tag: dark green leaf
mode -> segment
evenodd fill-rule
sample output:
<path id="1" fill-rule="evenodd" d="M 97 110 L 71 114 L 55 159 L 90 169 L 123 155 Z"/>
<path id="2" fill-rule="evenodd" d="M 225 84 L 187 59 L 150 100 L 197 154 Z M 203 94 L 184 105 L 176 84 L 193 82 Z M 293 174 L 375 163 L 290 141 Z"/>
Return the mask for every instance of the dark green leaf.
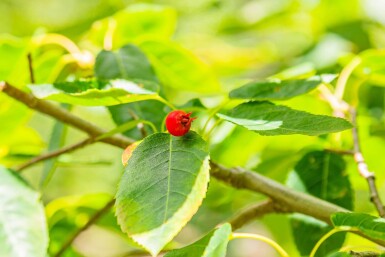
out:
<path id="1" fill-rule="evenodd" d="M 332 153 L 320 151 L 314 151 L 306 154 L 297 164 L 294 169 L 289 175 L 287 183 L 290 187 L 312 195 L 322 199 L 333 203 L 348 209 L 352 209 L 353 203 L 353 194 L 349 180 L 345 173 L 346 165 L 344 160 L 339 155 Z M 299 214 L 296 214 L 291 217 L 292 230 L 297 247 L 303 257 L 310 253 L 314 246 L 321 237 L 332 229 L 329 225 L 314 218 Z M 317 252 L 316 256 L 325 256 L 332 251 L 340 248 L 344 241 L 345 235 L 340 233 L 332 236 L 332 238 L 323 243 Z"/>
<path id="2" fill-rule="evenodd" d="M 118 105 L 108 107 L 108 108 L 115 123 L 119 126 L 126 123 L 134 120 L 138 118 L 144 120 L 146 120 L 153 123 L 158 131 L 162 131 L 163 129 L 161 126 L 164 119 L 170 110 L 167 106 L 162 103 L 158 101 L 152 100 L 147 100 L 149 101 L 137 102 L 128 104 Z M 139 140 L 143 137 L 142 132 L 139 128 L 135 127 L 135 128 L 125 131 L 124 134 L 129 137 Z M 152 128 L 148 125 L 144 125 L 144 130 L 147 135 L 153 132 Z"/>
<path id="3" fill-rule="evenodd" d="M 247 84 L 230 92 L 230 98 L 243 99 L 266 100 L 285 100 L 299 95 L 304 94 L 316 88 L 322 81 L 320 77 L 310 78 L 312 79 L 300 80 L 293 80 L 275 81 L 253 82 Z"/>
<path id="4" fill-rule="evenodd" d="M 336 213 L 331 216 L 331 220 L 334 226 L 339 227 L 349 227 L 353 230 L 357 230 L 359 231 L 368 237 L 376 240 L 380 240 L 385 242 L 385 219 L 373 216 L 363 213 Z"/>
<path id="5" fill-rule="evenodd" d="M 116 51 L 106 51 L 104 50 L 97 55 L 95 66 L 95 73 L 96 77 L 102 80 L 107 80 L 120 78 L 129 80 L 136 79 L 151 81 L 158 83 L 156 76 L 152 67 L 144 53 L 137 47 L 131 44 L 129 44 Z"/>
<path id="6" fill-rule="evenodd" d="M 152 255 L 156 255 L 180 230 L 195 213 L 199 207 L 206 193 L 209 176 L 209 159 L 206 142 L 195 132 L 190 132 L 182 137 L 174 137 L 169 134 L 163 133 L 154 134 L 144 139 L 133 152 L 127 164 L 125 172 L 120 182 L 116 198 L 116 212 L 120 226 L 131 238 L 149 251 Z"/>
<path id="7" fill-rule="evenodd" d="M 252 101 L 237 106 L 226 115 L 222 114 L 218 114 L 218 117 L 256 132 L 262 135 L 278 135 L 301 134 L 313 136 L 345 130 L 352 127 L 350 123 L 344 119 L 321 115 L 315 115 L 303 111 L 295 110 L 285 106 L 274 105 L 273 103 L 264 101 L 262 102 Z"/>
<path id="8" fill-rule="evenodd" d="M 180 249 L 173 250 L 165 255 L 165 257 L 225 257 L 226 255 L 227 245 L 230 239 L 231 231 L 231 226 L 227 223 L 211 232 L 199 240 L 187 246 Z"/>
<path id="9" fill-rule="evenodd" d="M 17 175 L 11 171 L 5 168 L 0 166 L 0 256 L 25 257 L 23 256 L 38 257 L 45 257 L 48 245 L 48 234 L 46 224 L 46 219 L 43 206 L 40 200 L 40 195 L 32 189 Z"/>

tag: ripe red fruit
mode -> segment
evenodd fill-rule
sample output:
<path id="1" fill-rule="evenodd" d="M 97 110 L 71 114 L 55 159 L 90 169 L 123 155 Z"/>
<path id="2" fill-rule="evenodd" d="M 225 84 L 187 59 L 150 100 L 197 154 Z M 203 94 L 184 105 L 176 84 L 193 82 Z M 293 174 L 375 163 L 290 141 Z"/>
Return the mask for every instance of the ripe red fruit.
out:
<path id="1" fill-rule="evenodd" d="M 192 121 L 196 119 L 197 118 L 192 118 L 190 117 L 191 113 L 187 113 L 181 110 L 176 110 L 169 113 L 166 119 L 166 127 L 170 134 L 174 135 L 175 136 L 182 136 L 186 134 L 189 130 L 191 126 Z"/>

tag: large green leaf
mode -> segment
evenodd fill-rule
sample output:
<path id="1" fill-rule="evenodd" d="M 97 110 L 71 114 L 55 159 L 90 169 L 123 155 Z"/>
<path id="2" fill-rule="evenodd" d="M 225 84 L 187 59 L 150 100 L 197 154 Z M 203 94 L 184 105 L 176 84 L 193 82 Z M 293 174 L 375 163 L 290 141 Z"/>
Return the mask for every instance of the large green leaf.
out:
<path id="1" fill-rule="evenodd" d="M 140 44 L 140 48 L 149 56 L 159 78 L 164 86 L 173 90 L 185 91 L 201 93 L 216 93 L 220 90 L 219 81 L 208 66 L 187 50 L 174 43 L 165 41 L 147 41 Z"/>
<path id="2" fill-rule="evenodd" d="M 331 216 L 331 220 L 334 226 L 339 227 L 349 227 L 353 230 L 359 231 L 363 234 L 370 238 L 377 240 L 381 240 L 381 241 L 385 242 L 385 219 L 373 216 L 363 213 L 336 213 Z"/>
<path id="3" fill-rule="evenodd" d="M 346 165 L 344 160 L 337 154 L 321 151 L 315 151 L 306 154 L 297 164 L 294 169 L 289 175 L 287 183 L 290 187 L 312 195 L 322 199 L 333 203 L 348 209 L 352 209 L 353 203 L 353 194 L 349 180 L 345 173 Z M 333 228 L 325 223 L 304 215 L 296 214 L 291 217 L 291 224 L 294 237 L 297 247 L 303 257 L 309 254 L 319 239 L 325 234 Z M 331 239 L 322 244 L 317 252 L 317 256 L 325 256 L 329 253 L 341 247 L 344 241 L 345 234 L 334 234 Z"/>
<path id="4" fill-rule="evenodd" d="M 230 239 L 231 233 L 231 225 L 227 223 L 212 231 L 202 238 L 192 244 L 187 246 L 180 249 L 173 250 L 165 255 L 165 257 L 225 257 L 226 255 L 227 245 Z"/>
<path id="5" fill-rule="evenodd" d="M 209 157 L 206 143 L 196 132 L 190 132 L 182 137 L 174 137 L 169 134 L 163 133 L 154 134 L 144 139 L 133 152 L 127 164 L 125 172 L 120 182 L 116 198 L 116 214 L 121 228 L 135 241 L 140 244 L 154 256 L 170 241 L 191 218 L 197 210 L 205 196 L 209 179 Z"/>
<path id="6" fill-rule="evenodd" d="M 40 195 L 32 189 L 19 177 L 9 170 L 0 166 L 0 256 L 25 257 L 23 256 L 38 257 L 45 257 L 48 245 L 48 234 L 46 224 L 46 220 L 43 206 L 40 200 Z"/>
<path id="7" fill-rule="evenodd" d="M 323 134 L 336 132 L 348 129 L 352 127 L 350 123 L 344 119 L 321 115 L 315 115 L 303 111 L 295 110 L 285 106 L 281 106 L 265 101 L 260 102 L 252 101 L 237 106 L 226 115 L 222 114 L 218 114 L 218 117 L 256 132 L 262 135 L 278 135 L 301 134 L 313 136 Z"/>
<path id="8" fill-rule="evenodd" d="M 138 79 L 156 82 L 158 82 L 153 69 L 147 58 L 143 52 L 137 47 L 131 44 L 129 44 L 116 51 L 106 51 L 104 50 L 99 53 L 96 59 L 95 68 L 94 67 L 96 77 L 102 80 L 117 79 L 117 78 L 126 79 Z"/>
<path id="9" fill-rule="evenodd" d="M 99 46 L 105 45 L 106 37 L 110 36 L 113 49 L 121 46 L 130 42 L 140 41 L 154 39 L 167 39 L 171 37 L 174 32 L 176 25 L 176 11 L 169 7 L 152 4 L 139 3 L 139 4 L 130 5 L 125 9 L 116 13 L 111 17 L 101 20 L 95 22 L 89 32 L 88 37 L 92 42 Z"/>
<path id="10" fill-rule="evenodd" d="M 39 98 L 77 105 L 96 106 L 108 106 L 151 99 L 160 99 L 156 92 L 157 86 L 155 83 L 147 81 L 136 81 L 136 82 L 125 80 L 112 80 L 108 82 L 103 82 L 91 80 L 85 81 L 64 82 L 51 84 L 35 85 L 30 85 L 29 87 L 35 96 Z"/>
<path id="11" fill-rule="evenodd" d="M 299 95 L 304 94 L 316 88 L 322 81 L 320 77 L 315 77 L 315 78 L 300 80 L 269 81 L 255 82 L 251 82 L 245 85 L 230 92 L 230 98 L 246 99 L 263 100 L 283 100 L 291 98 Z"/>
<path id="12" fill-rule="evenodd" d="M 126 79 L 134 78 L 137 79 L 149 79 L 157 83 L 157 79 L 151 65 L 144 54 L 136 47 L 132 45 L 126 45 L 117 52 L 105 51 L 101 52 L 97 58 L 95 69 L 95 75 L 101 79 L 113 79 L 117 78 Z M 165 116 L 169 111 L 164 104 L 158 101 L 150 100 L 148 101 L 116 105 L 109 107 L 109 110 L 115 123 L 119 125 L 126 123 L 137 118 L 150 121 L 160 130 L 162 122 Z M 123 133 L 131 138 L 140 139 L 143 137 L 141 132 L 137 127 Z M 146 125 L 143 130 L 147 133 L 152 130 Z M 128 63 L 127 65 L 117 64 L 118 61 L 123 63 Z M 134 65 L 139 63 L 142 65 Z"/>

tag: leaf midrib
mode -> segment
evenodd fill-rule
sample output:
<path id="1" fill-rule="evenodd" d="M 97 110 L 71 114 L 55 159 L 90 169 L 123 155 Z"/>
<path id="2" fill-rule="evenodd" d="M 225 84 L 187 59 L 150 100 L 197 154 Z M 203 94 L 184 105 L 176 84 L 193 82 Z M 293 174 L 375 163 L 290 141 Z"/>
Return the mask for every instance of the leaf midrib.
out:
<path id="1" fill-rule="evenodd" d="M 172 153 L 172 137 L 170 134 L 169 139 L 170 137 L 169 146 L 169 155 L 168 172 L 168 177 L 167 186 L 165 210 L 164 218 L 163 223 L 165 223 L 167 218 L 168 206 L 169 202 L 170 188 L 170 183 L 171 171 Z"/>

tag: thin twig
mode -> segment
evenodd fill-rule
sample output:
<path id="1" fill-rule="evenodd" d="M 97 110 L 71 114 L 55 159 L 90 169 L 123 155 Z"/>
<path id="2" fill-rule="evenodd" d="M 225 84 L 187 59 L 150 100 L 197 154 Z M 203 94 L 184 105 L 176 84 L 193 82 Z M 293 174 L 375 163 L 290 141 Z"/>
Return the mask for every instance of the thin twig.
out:
<path id="1" fill-rule="evenodd" d="M 32 95 L 25 92 L 5 82 L 0 82 L 0 91 L 4 92 L 9 96 L 21 102 L 26 105 L 30 108 L 36 110 L 40 112 L 48 115 L 67 124 L 77 128 L 87 133 L 92 137 L 96 137 L 103 134 L 107 132 L 106 130 L 99 127 L 74 115 L 68 111 L 50 102 L 43 100 L 37 98 Z M 101 141 L 119 147 L 125 148 L 134 142 L 134 140 L 121 136 L 117 135 L 102 139 Z"/>
<path id="2" fill-rule="evenodd" d="M 357 113 L 356 109 L 352 107 L 350 111 L 353 127 L 352 132 L 353 136 L 354 148 L 354 158 L 357 164 L 358 170 L 361 176 L 367 180 L 369 186 L 370 194 L 370 200 L 375 206 L 378 212 L 381 217 L 385 217 L 385 207 L 381 201 L 378 192 L 377 188 L 375 184 L 375 174 L 372 172 L 370 172 L 362 154 L 360 145 L 358 129 L 357 122 Z"/>
<path id="3" fill-rule="evenodd" d="M 94 214 L 85 225 L 80 228 L 67 240 L 61 248 L 54 256 L 55 257 L 59 257 L 71 246 L 73 242 L 81 233 L 87 229 L 93 224 L 100 218 L 108 211 L 111 209 L 115 202 L 115 199 L 111 199 L 103 208 L 99 210 L 95 213 Z"/>
<path id="4" fill-rule="evenodd" d="M 143 123 L 139 123 L 137 126 L 141 133 L 142 138 L 146 137 L 147 135 L 147 133 L 145 127 Z M 135 112 L 134 112 L 130 109 L 128 109 L 129 114 L 132 116 L 134 120 L 139 120 L 139 118 L 136 114 Z"/>
<path id="5" fill-rule="evenodd" d="M 33 165 L 45 160 L 56 157 L 65 153 L 68 153 L 85 146 L 95 142 L 95 138 L 88 138 L 72 145 L 70 145 L 66 147 L 38 156 L 26 162 L 15 169 L 16 172 L 21 172 L 25 169 Z"/>
<path id="6" fill-rule="evenodd" d="M 256 218 L 259 218 L 267 214 L 272 213 L 282 212 L 286 212 L 288 211 L 283 211 L 279 208 L 277 208 L 273 201 L 270 199 L 259 203 L 249 206 L 242 210 L 241 210 L 232 217 L 227 222 L 231 224 L 233 230 L 236 230 L 240 228 L 251 221 L 252 220 Z"/>
<path id="7" fill-rule="evenodd" d="M 27 56 L 28 62 L 29 71 L 30 77 L 30 81 L 33 85 L 35 82 L 35 78 L 34 74 L 33 63 L 32 54 L 30 53 L 29 52 Z"/>
<path id="8" fill-rule="evenodd" d="M 380 255 L 380 253 L 372 252 L 371 251 L 361 252 L 349 251 L 348 253 L 353 257 L 379 257 Z"/>
<path id="9" fill-rule="evenodd" d="M 352 156 L 354 155 L 354 151 L 348 150 L 339 149 L 335 149 L 325 148 L 324 150 L 328 152 L 335 153 L 341 155 L 348 155 Z"/>

